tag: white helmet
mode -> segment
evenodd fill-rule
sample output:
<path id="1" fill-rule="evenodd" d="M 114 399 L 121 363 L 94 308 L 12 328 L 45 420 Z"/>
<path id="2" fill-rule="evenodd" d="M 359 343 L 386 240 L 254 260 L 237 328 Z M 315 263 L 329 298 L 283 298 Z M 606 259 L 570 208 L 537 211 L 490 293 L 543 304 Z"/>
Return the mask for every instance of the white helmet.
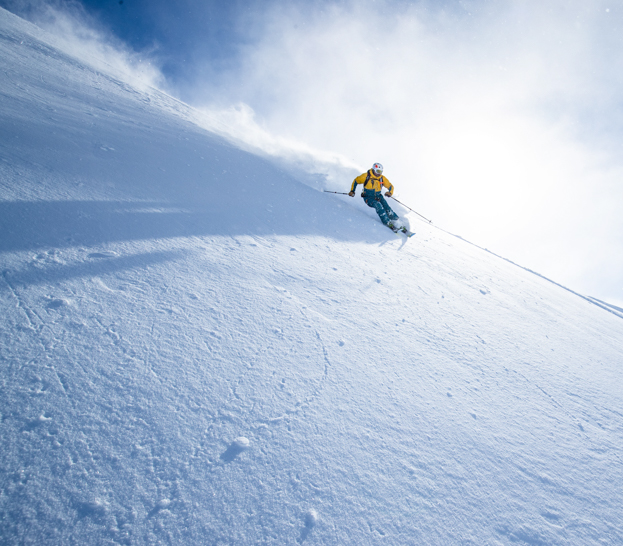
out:
<path id="1" fill-rule="evenodd" d="M 374 163 L 372 167 L 373 172 L 378 176 L 382 174 L 383 170 L 383 168 L 382 164 L 378 163 Z"/>

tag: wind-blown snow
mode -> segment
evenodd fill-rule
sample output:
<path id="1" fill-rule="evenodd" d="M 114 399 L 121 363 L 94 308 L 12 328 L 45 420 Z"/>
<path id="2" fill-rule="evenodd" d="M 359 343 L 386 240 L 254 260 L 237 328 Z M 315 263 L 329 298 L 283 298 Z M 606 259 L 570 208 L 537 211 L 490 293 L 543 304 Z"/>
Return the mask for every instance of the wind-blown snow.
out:
<path id="1" fill-rule="evenodd" d="M 3 312 L 0 321 L 0 536 L 5 544 L 591 544 L 623 544 L 623 323 L 620 310 L 582 297 L 413 217 L 414 238 L 395 237 L 360 200 L 317 191 L 266 160 L 240 149 L 194 124 L 192 109 L 157 91 L 140 91 L 53 48 L 40 30 L 0 9 L 0 193 L 0 295 Z"/>

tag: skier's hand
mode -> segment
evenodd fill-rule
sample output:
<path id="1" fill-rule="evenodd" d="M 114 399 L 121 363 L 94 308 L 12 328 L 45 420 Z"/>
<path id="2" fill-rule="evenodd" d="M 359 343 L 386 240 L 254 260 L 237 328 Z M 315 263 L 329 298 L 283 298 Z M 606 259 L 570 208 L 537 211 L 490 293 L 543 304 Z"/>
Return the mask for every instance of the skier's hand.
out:
<path id="1" fill-rule="evenodd" d="M 386 192 L 385 197 L 389 197 L 388 198 L 392 196 L 392 193 L 390 192 Z"/>
<path id="2" fill-rule="evenodd" d="M 355 192 L 353 191 L 352 191 L 347 194 L 351 197 L 354 197 L 355 196 Z"/>

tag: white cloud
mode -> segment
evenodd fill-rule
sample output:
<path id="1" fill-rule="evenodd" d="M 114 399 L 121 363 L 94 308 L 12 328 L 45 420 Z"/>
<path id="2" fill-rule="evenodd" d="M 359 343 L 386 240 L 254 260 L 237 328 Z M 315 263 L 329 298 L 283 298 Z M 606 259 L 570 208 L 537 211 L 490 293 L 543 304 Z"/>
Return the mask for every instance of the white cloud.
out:
<path id="1" fill-rule="evenodd" d="M 255 18 L 257 40 L 244 49 L 238 69 L 220 77 L 215 103 L 227 96 L 251 106 L 267 132 L 346 156 L 362 169 L 379 160 L 397 188 L 397 194 L 444 227 L 579 290 L 589 290 L 598 297 L 623 300 L 623 268 L 611 252 L 621 248 L 622 215 L 611 204 L 623 201 L 623 187 L 617 183 L 623 167 L 615 140 L 620 134 L 621 109 L 617 103 L 623 89 L 619 28 L 623 13 L 604 2 L 530 1 L 515 2 L 462 2 L 443 9 L 427 3 L 379 2 L 348 2 L 319 4 L 277 4 L 262 17 Z M 603 273 L 617 267 L 616 275 Z"/>

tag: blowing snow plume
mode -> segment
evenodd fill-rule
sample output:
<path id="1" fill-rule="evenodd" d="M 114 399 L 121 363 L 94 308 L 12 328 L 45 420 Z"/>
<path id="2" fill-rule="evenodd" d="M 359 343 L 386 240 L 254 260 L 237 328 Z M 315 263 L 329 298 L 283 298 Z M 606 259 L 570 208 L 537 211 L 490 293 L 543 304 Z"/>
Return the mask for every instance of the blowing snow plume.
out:
<path id="1" fill-rule="evenodd" d="M 0 297 L 4 312 L 0 321 L 0 534 L 6 543 L 239 544 L 598 544 L 623 542 L 621 448 L 623 444 L 623 322 L 620 317 L 512 264 L 412 217 L 415 237 L 402 239 L 380 224 L 372 211 L 352 205 L 353 199 L 320 193 L 266 161 L 187 121 L 193 110 L 154 89 L 145 92 L 56 49 L 39 29 L 0 10 L 1 121 L 0 204 Z"/>

